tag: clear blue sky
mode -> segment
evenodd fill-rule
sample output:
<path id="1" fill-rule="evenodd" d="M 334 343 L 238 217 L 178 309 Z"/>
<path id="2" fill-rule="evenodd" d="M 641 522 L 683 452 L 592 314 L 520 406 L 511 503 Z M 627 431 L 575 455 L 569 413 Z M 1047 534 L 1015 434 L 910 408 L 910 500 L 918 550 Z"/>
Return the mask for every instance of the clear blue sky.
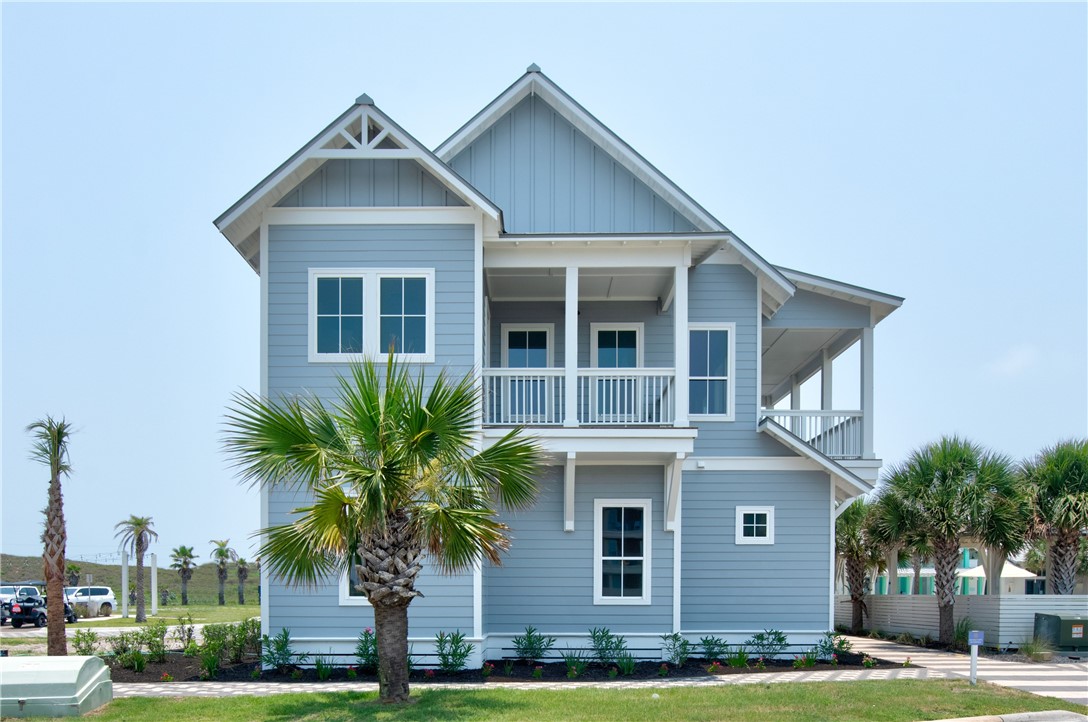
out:
<path id="1" fill-rule="evenodd" d="M 26 424 L 47 414 L 67 417 L 79 430 L 70 443 L 74 474 L 65 484 L 70 557 L 114 553 L 113 524 L 133 513 L 155 518 L 160 560 L 179 544 L 195 545 L 206 561 L 209 539 L 228 537 L 245 555 L 259 520 L 257 494 L 238 486 L 218 447 L 222 413 L 234 389 L 258 390 L 258 278 L 214 228 L 211 221 L 365 92 L 420 141 L 434 147 L 534 63 L 771 262 L 904 296 L 907 303 L 876 330 L 876 451 L 890 464 L 940 434 L 959 433 L 1019 458 L 1057 440 L 1086 433 L 1088 342 L 1086 4 L 710 5 L 19 5 L 3 4 L 3 552 L 37 554 L 48 472 L 28 461 Z"/>

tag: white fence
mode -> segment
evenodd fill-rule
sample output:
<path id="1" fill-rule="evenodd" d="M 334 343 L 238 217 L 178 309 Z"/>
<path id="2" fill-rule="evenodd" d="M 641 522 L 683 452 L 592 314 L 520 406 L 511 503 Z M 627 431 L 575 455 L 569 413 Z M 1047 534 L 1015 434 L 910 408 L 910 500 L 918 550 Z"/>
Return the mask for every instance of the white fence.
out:
<path id="1" fill-rule="evenodd" d="M 983 630 L 986 647 L 1018 647 L 1020 643 L 1034 636 L 1034 613 L 1074 615 L 1083 615 L 1088 608 L 1088 595 L 967 595 L 956 597 L 953 612 L 954 621 L 958 622 L 965 617 L 970 617 L 972 629 Z M 935 639 L 939 636 L 939 615 L 936 595 L 877 595 L 864 598 L 868 611 L 863 623 L 866 629 L 893 633 L 908 632 L 916 636 L 928 635 Z M 851 605 L 849 596 L 836 596 L 835 613 L 835 625 L 849 627 L 851 622 Z"/>

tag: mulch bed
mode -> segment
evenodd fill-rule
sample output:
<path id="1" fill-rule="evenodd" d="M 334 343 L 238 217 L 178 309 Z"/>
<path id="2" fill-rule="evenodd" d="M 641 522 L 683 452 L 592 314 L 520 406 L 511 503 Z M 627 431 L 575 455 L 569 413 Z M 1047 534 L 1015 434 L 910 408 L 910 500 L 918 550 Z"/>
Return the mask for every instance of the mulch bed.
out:
<path id="1" fill-rule="evenodd" d="M 412 684 L 445 683 L 551 682 L 568 680 L 566 664 L 559 662 L 531 666 L 521 662 L 508 667 L 503 660 L 491 660 L 495 670 L 486 679 L 478 668 L 449 674 L 438 670 L 414 670 L 411 675 Z M 378 682 L 376 674 L 358 671 L 354 680 L 349 680 L 347 668 L 335 668 L 328 680 L 320 680 L 315 669 L 299 669 L 285 674 L 274 671 L 263 671 L 253 677 L 260 664 L 254 660 L 236 664 L 223 664 L 214 680 L 218 682 L 247 682 L 251 681 L 288 683 L 334 681 Z M 141 674 L 122 667 L 113 658 L 107 658 L 112 680 L 121 683 L 160 683 L 167 674 L 176 682 L 200 682 L 200 660 L 196 657 L 186 657 L 179 653 L 169 653 L 165 662 L 149 662 Z M 683 667 L 668 665 L 668 675 L 661 675 L 661 662 L 640 662 L 633 674 L 610 677 L 609 668 L 599 664 L 591 664 L 574 681 L 606 682 L 612 680 L 618 682 L 642 680 L 680 678 L 704 678 L 712 676 L 707 670 L 708 663 L 698 660 L 689 660 Z M 734 668 L 723 664 L 718 675 L 782 672 L 793 670 L 792 660 L 766 661 L 766 668 Z M 836 667 L 823 662 L 801 671 L 864 668 L 861 654 L 842 654 Z M 874 658 L 874 667 L 883 669 L 903 666 Z M 535 666 L 540 668 L 540 677 L 534 677 Z"/>

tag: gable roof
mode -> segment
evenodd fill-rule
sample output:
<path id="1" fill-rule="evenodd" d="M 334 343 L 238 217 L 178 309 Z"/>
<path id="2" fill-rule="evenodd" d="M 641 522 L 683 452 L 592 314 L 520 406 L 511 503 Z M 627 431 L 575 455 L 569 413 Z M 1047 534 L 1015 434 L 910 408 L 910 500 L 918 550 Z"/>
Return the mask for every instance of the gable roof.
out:
<path id="1" fill-rule="evenodd" d="M 440 159 L 447 163 L 491 127 L 494 123 L 528 96 L 534 94 L 545 100 L 557 113 L 604 150 L 615 160 L 692 222 L 698 231 L 711 232 L 728 232 L 727 228 L 672 181 L 564 91 L 533 63 L 523 75 L 437 148 L 435 152 Z"/>
<path id="2" fill-rule="evenodd" d="M 827 278 L 783 267 L 777 266 L 782 275 L 800 289 L 862 305 L 869 306 L 872 310 L 872 322 L 874 326 L 893 312 L 903 304 L 904 298 Z"/>
<path id="3" fill-rule="evenodd" d="M 813 461 L 827 472 L 835 482 L 836 502 L 843 502 L 853 497 L 871 492 L 874 487 L 834 460 L 813 447 L 769 417 L 764 417 L 757 426 L 757 431 L 767 434 L 798 454 Z"/>
<path id="4" fill-rule="evenodd" d="M 273 206 L 329 159 L 411 159 L 418 163 L 447 188 L 466 202 L 482 211 L 502 226 L 502 214 L 500 209 L 374 105 L 370 97 L 363 93 L 355 103 L 216 219 L 214 223 L 255 270 L 259 270 L 259 228 L 263 211 Z"/>

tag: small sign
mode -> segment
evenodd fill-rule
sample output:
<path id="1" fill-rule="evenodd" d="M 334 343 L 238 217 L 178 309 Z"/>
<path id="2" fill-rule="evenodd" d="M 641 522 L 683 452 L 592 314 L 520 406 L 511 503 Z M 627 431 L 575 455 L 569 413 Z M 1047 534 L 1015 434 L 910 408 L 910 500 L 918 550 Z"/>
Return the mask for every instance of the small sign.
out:
<path id="1" fill-rule="evenodd" d="M 968 633 L 968 644 L 972 646 L 976 645 L 980 646 L 983 644 L 984 636 L 984 632 L 980 630 L 970 630 Z"/>
<path id="2" fill-rule="evenodd" d="M 1084 639 L 1084 624 L 1072 624 L 1071 627 L 1071 634 L 1072 638 L 1077 639 Z"/>

